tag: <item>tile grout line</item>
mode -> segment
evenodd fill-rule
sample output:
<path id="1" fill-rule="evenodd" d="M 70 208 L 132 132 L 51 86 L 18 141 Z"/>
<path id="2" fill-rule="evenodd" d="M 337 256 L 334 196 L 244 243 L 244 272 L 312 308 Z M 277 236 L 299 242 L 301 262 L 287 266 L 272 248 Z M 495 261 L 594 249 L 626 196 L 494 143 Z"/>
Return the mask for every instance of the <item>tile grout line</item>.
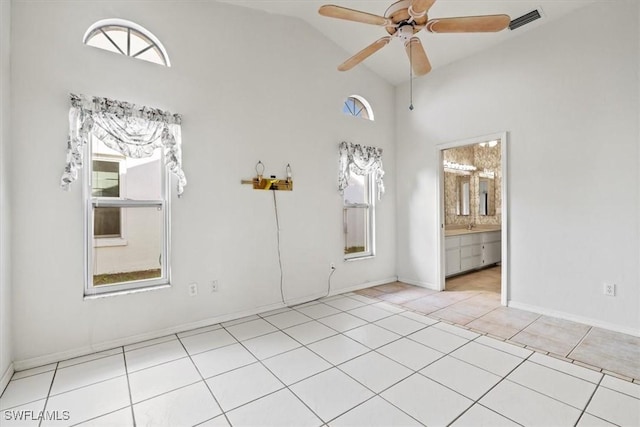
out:
<path id="1" fill-rule="evenodd" d="M 597 391 L 601 386 L 602 381 L 606 377 L 603 374 L 598 383 L 591 394 L 591 395 L 586 403 L 579 416 L 574 425 L 574 427 L 578 425 L 579 422 L 585 414 L 586 410 L 591 402 Z"/>
<path id="2" fill-rule="evenodd" d="M 133 404 L 131 388 L 129 374 L 129 370 L 128 370 L 126 354 L 124 347 L 123 345 L 122 347 L 122 355 L 124 362 L 125 371 L 127 383 L 128 395 L 129 395 L 130 409 L 132 417 L 133 423 L 133 427 L 136 427 L 136 421 L 134 409 Z"/>
<path id="3" fill-rule="evenodd" d="M 226 420 L 229 425 L 232 425 L 220 403 L 207 382 L 204 378 L 200 370 L 193 360 L 191 354 L 189 353 L 181 339 L 176 335 L 178 341 L 184 350 L 187 354 L 190 361 L 198 373 L 203 383 L 207 388 L 211 396 L 213 397 L 214 401 L 222 413 Z M 192 384 L 186 385 L 188 386 L 199 383 L 197 382 Z M 217 415 L 211 419 L 218 417 L 220 415 Z M 206 422 L 207 420 L 202 421 Z"/>
<path id="4" fill-rule="evenodd" d="M 54 371 L 52 378 L 46 398 L 42 411 L 44 413 L 46 411 L 50 396 L 51 392 L 56 376 L 56 375 L 58 368 L 59 362 L 58 362 Z M 42 417 L 39 421 L 38 426 L 41 427 L 44 419 L 44 417 Z"/>
<path id="5" fill-rule="evenodd" d="M 332 421 L 336 418 L 351 410 L 356 407 L 351 408 L 345 412 L 340 414 L 327 422 L 308 406 L 294 391 L 290 389 L 290 386 L 294 385 L 314 377 L 335 368 L 341 372 L 348 376 L 374 394 L 371 398 L 379 395 L 365 385 L 360 383 L 359 381 L 352 377 L 347 373 L 341 370 L 338 366 L 365 355 L 376 351 L 371 349 L 363 344 L 346 335 L 342 332 L 336 330 L 332 328 L 327 325 L 324 325 L 337 332 L 337 334 L 330 337 L 319 339 L 313 343 L 317 342 L 333 337 L 337 335 L 341 335 L 363 346 L 369 350 L 369 351 L 346 360 L 337 365 L 326 359 L 315 351 L 288 334 L 283 330 L 274 325 L 278 329 L 279 330 L 275 332 L 281 332 L 298 343 L 301 347 L 280 353 L 272 356 L 267 359 L 281 355 L 300 348 L 304 348 L 311 352 L 326 362 L 330 365 L 330 367 L 314 374 L 304 378 L 289 385 L 286 384 L 276 375 L 263 363 L 263 359 L 256 358 L 257 361 L 285 386 L 285 388 L 291 392 L 295 397 L 317 417 L 325 424 L 330 421 Z M 237 407 L 231 410 L 235 410 L 243 406 L 265 397 L 284 389 L 280 389 L 273 392 L 267 394 Z M 344 331 L 345 332 L 370 324 L 374 322 L 370 322 L 365 319 L 359 318 L 367 323 Z M 341 312 L 335 314 L 347 313 L 347 311 L 336 307 L 330 306 Z M 255 355 L 247 348 L 244 345 L 241 341 L 237 342 L 244 347 L 247 351 L 255 357 Z M 376 320 L 376 321 L 384 319 L 400 313 L 391 313 L 390 311 L 390 315 Z M 376 303 L 369 303 L 361 306 L 362 307 Z M 420 329 L 421 330 L 433 325 L 425 325 L 425 327 Z M 399 334 L 398 340 L 405 337 Z M 360 307 L 355 307 L 351 310 L 353 310 Z M 361 402 L 357 407 L 358 406 L 365 402 Z M 309 321 L 304 323 L 310 323 Z M 294 325 L 290 327 L 298 326 Z M 391 342 L 398 341 L 395 340 Z M 386 344 L 390 344 L 390 342 Z M 403 413 L 405 412 L 401 410 Z"/>
<path id="6" fill-rule="evenodd" d="M 589 334 L 593 329 L 593 326 L 589 326 L 588 330 L 585 333 L 576 345 L 567 353 L 567 358 L 572 353 L 582 344 Z"/>
<path id="7" fill-rule="evenodd" d="M 470 406 L 449 423 L 448 426 L 452 424 L 465 414 L 470 409 L 475 405 L 478 404 L 484 407 L 486 407 L 479 402 L 483 398 L 493 390 L 500 384 L 507 380 L 507 377 L 517 369 L 523 364 L 530 358 L 531 354 L 520 361 L 516 366 L 503 376 L 501 378 L 498 382 L 491 387 L 485 392 L 477 399 L 473 402 Z M 491 408 L 487 407 L 489 409 L 503 417 L 509 419 L 517 424 L 521 425 L 507 416 L 496 411 Z"/>
<path id="8" fill-rule="evenodd" d="M 240 341 L 237 342 L 258 361 L 253 363 L 260 363 L 262 367 L 266 369 L 269 373 L 281 383 L 284 387 L 266 394 L 250 401 L 230 410 L 230 411 L 235 410 L 258 400 L 274 394 L 282 390 L 286 389 L 297 399 L 315 416 L 324 424 L 326 424 L 323 419 L 310 407 L 286 384 L 263 363 L 263 359 L 259 358 L 252 352 Z M 292 351 L 302 347 L 306 348 L 306 346 L 301 343 L 278 328 L 278 330 L 302 346 L 288 351 Z M 331 368 L 328 369 L 315 374 L 310 377 L 320 374 L 321 372 L 325 372 Z M 272 357 L 289 352 L 287 351 L 272 356 Z M 227 417 L 227 420 L 231 426 L 232 424 Z M 333 365 L 332 363 L 328 362 L 329 364 Z M 224 411 L 226 418 L 226 411 Z"/>

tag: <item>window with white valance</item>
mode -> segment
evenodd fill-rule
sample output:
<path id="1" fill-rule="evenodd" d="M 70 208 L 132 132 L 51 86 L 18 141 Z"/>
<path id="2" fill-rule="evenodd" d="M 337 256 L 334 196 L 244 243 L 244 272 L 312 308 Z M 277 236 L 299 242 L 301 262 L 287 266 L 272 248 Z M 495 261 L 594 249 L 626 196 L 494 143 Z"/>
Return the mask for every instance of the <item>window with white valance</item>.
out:
<path id="1" fill-rule="evenodd" d="M 384 191 L 382 161 L 381 157 L 382 149 L 343 142 L 340 145 L 340 154 L 338 187 L 343 197 L 343 217 L 344 255 L 347 260 L 360 258 L 371 257 L 375 255 L 375 199 L 374 194 L 378 193 L 378 200 Z"/>
<path id="2" fill-rule="evenodd" d="M 70 94 L 71 107 L 69 113 L 69 134 L 67 152 L 67 162 L 61 184 L 63 189 L 68 190 L 71 183 L 77 180 L 79 171 L 83 165 L 84 151 L 90 135 L 95 136 L 110 148 L 126 156 L 134 158 L 143 158 L 152 156 L 157 149 L 164 149 L 165 164 L 177 178 L 178 196 L 182 195 L 187 180 L 182 169 L 181 138 L 181 116 L 153 108 L 138 106 L 133 104 L 100 97 L 87 97 Z"/>
<path id="3" fill-rule="evenodd" d="M 385 190 L 383 180 L 384 173 L 382 161 L 382 149 L 374 147 L 357 144 L 342 142 L 340 146 L 339 174 L 338 183 L 339 192 L 343 193 L 348 184 L 351 173 L 363 176 L 366 175 L 372 175 L 376 184 L 378 201 Z"/>
<path id="4" fill-rule="evenodd" d="M 72 183 L 82 177 L 85 206 L 85 296 L 120 292 L 165 285 L 169 285 L 170 251 L 170 196 L 169 185 L 172 173 L 176 177 L 178 197 L 182 195 L 186 182 L 181 160 L 181 116 L 155 109 L 99 97 L 89 98 L 72 94 L 69 115 L 69 133 L 66 166 L 60 183 L 67 191 Z"/>

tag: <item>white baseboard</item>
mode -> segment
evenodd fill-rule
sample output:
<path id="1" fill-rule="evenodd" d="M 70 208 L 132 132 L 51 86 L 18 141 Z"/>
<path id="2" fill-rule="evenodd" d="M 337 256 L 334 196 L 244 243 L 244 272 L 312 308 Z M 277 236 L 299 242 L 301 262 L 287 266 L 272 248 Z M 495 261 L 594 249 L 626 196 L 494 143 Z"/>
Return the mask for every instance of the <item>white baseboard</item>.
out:
<path id="1" fill-rule="evenodd" d="M 439 291 L 439 289 L 437 285 L 428 282 L 424 282 L 416 280 L 400 277 L 397 279 L 401 282 L 412 285 L 432 290 Z"/>
<path id="2" fill-rule="evenodd" d="M 560 311 L 532 305 L 511 300 L 510 300 L 507 306 L 514 308 L 549 316 L 571 321 L 588 325 L 612 331 L 631 335 L 636 337 L 640 337 L 640 330 L 638 330 L 598 320 Z"/>
<path id="3" fill-rule="evenodd" d="M 0 380 L 0 395 L 2 394 L 10 381 L 14 373 L 14 365 L 12 362 L 7 368 L 3 374 Z"/>
<path id="4" fill-rule="evenodd" d="M 186 331 L 229 321 L 244 317 L 262 313 L 284 307 L 283 303 L 279 302 L 248 310 L 233 313 L 189 323 L 114 340 L 99 343 L 92 345 L 29 359 L 14 361 L 14 366 L 16 371 L 24 370 L 94 353 L 153 339 Z"/>
<path id="5" fill-rule="evenodd" d="M 136 335 L 61 352 L 23 360 L 14 361 L 11 368 L 13 373 L 13 369 L 20 371 L 98 352 L 157 338 L 233 320 L 244 317 L 263 313 L 285 307 L 282 302 L 271 304 L 198 321 Z M 397 277 L 391 278 L 369 282 L 331 291 L 330 296 L 397 281 Z M 286 306 L 299 305 L 326 296 L 326 292 L 322 292 L 308 296 L 287 300 Z"/>
<path id="6" fill-rule="evenodd" d="M 330 293 L 330 296 L 344 293 L 351 292 L 367 288 L 386 284 L 396 282 L 398 279 L 396 275 L 392 277 L 380 280 L 372 281 L 339 289 Z"/>

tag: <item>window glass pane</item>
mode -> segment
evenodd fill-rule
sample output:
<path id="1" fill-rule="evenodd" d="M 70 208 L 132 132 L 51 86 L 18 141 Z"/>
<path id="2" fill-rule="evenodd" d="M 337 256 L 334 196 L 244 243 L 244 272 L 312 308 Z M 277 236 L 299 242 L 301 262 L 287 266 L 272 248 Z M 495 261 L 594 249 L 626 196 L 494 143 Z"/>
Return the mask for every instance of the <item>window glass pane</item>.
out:
<path id="1" fill-rule="evenodd" d="M 344 191 L 344 204 L 363 204 L 369 202 L 368 193 L 368 183 L 369 181 L 368 176 L 363 176 L 357 175 L 352 173 L 348 185 Z"/>
<path id="2" fill-rule="evenodd" d="M 157 48 L 152 48 L 135 57 L 137 58 L 162 65 L 166 65 L 162 57 Z M 136 53 L 138 52 L 134 52 L 134 54 Z"/>
<path id="3" fill-rule="evenodd" d="M 117 207 L 99 207 L 94 209 L 94 237 L 98 238 L 111 237 L 121 237 L 121 210 Z"/>
<path id="4" fill-rule="evenodd" d="M 93 178 L 92 197 L 119 197 L 125 199 L 150 200 L 159 200 L 163 198 L 162 181 L 164 166 L 162 160 L 162 149 L 156 149 L 152 156 L 140 159 L 128 158 L 111 149 L 95 137 L 93 141 L 92 149 L 93 153 Z M 120 172 L 116 173 L 118 167 Z M 116 182 L 119 176 L 120 181 Z"/>
<path id="5" fill-rule="evenodd" d="M 116 53 L 120 53 L 118 49 L 111 43 L 103 33 L 98 32 L 87 41 L 87 45 L 99 48 Z"/>
<path id="6" fill-rule="evenodd" d="M 93 183 L 92 192 L 92 197 L 120 197 L 120 183 L 119 162 L 115 161 L 111 161 L 93 160 L 93 175 L 92 179 Z"/>
<path id="7" fill-rule="evenodd" d="M 130 56 L 132 56 L 144 49 L 148 47 L 151 44 L 142 38 L 136 33 L 132 31 L 130 38 Z"/>
<path id="8" fill-rule="evenodd" d="M 162 277 L 162 265 L 164 218 L 164 213 L 161 208 L 153 207 L 124 207 L 122 208 L 113 208 L 121 211 L 122 223 L 122 240 L 112 245 L 103 245 L 98 235 L 94 234 L 93 253 L 93 286 L 100 286 Z M 95 208 L 94 213 L 94 220 L 98 215 L 96 211 L 109 208 Z"/>
<path id="9" fill-rule="evenodd" d="M 157 200 L 162 199 L 162 173 L 163 165 L 161 157 L 161 150 L 157 149 L 152 157 L 140 159 L 127 158 L 124 163 L 126 180 L 126 198 L 130 199 L 145 200 Z"/>
<path id="10" fill-rule="evenodd" d="M 345 254 L 350 254 L 369 251 L 368 238 L 368 234 L 369 226 L 368 222 L 369 214 L 369 207 L 344 207 L 344 216 Z"/>
<path id="11" fill-rule="evenodd" d="M 104 29 L 105 32 L 122 51 L 125 54 L 127 54 L 127 39 L 128 37 L 126 28 L 113 27 L 108 29 Z"/>

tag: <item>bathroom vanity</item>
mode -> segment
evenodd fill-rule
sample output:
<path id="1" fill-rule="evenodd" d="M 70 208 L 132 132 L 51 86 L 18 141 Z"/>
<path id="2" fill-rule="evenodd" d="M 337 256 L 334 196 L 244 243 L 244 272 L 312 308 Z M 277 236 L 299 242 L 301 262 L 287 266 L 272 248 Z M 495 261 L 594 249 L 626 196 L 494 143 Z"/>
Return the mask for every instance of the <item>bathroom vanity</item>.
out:
<path id="1" fill-rule="evenodd" d="M 449 229 L 445 230 L 446 267 L 445 277 L 493 265 L 501 261 L 501 230 L 498 228 L 480 228 L 471 230 L 463 229 Z"/>

